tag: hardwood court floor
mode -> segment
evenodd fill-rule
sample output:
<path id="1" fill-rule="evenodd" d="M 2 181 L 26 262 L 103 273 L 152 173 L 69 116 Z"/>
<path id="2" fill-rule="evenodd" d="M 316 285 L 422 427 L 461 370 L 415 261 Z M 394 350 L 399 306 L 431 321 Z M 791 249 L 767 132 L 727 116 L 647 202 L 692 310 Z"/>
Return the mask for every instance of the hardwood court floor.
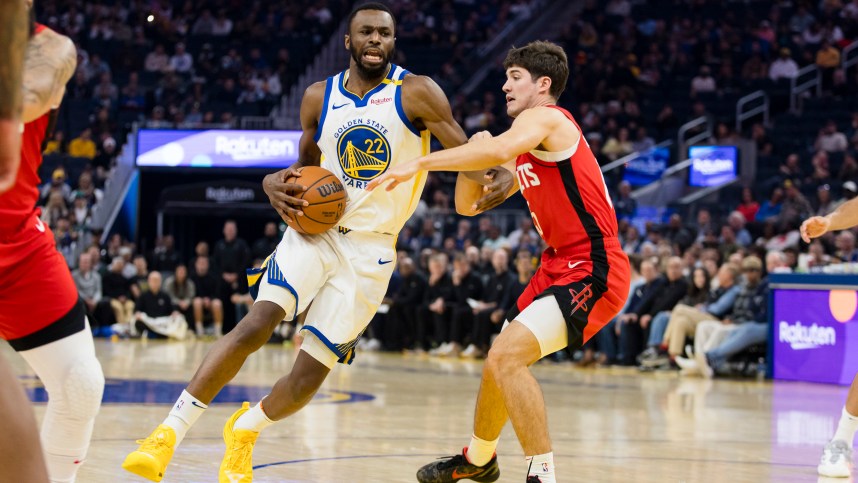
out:
<path id="1" fill-rule="evenodd" d="M 546 394 L 559 482 L 815 482 L 819 450 L 836 427 L 846 388 L 813 384 L 725 381 L 682 378 L 672 374 L 642 375 L 630 369 L 577 370 L 567 365 L 541 364 L 533 368 Z M 469 441 L 474 400 L 482 363 L 361 352 L 351 367 L 336 367 L 315 401 L 296 415 L 267 429 L 260 437 L 254 454 L 255 482 L 413 482 L 416 469 L 437 457 L 459 451 Z M 210 346 L 210 342 L 98 341 L 96 347 L 108 381 L 105 401 L 95 427 L 89 458 L 79 475 L 79 483 L 143 482 L 119 468 L 125 455 L 161 421 Z M 270 344 L 250 358 L 232 386 L 222 394 L 226 402 L 211 405 L 177 451 L 164 483 L 215 482 L 223 448 L 221 434 L 223 422 L 246 399 L 256 402 L 279 376 L 290 370 L 295 350 Z M 498 450 L 503 482 L 524 482 L 523 454 L 509 425 L 504 430 Z M 12 363 L 34 400 L 43 402 L 46 395 L 23 360 L 6 347 L 0 351 Z M 42 418 L 44 403 L 36 403 L 37 417 Z"/>

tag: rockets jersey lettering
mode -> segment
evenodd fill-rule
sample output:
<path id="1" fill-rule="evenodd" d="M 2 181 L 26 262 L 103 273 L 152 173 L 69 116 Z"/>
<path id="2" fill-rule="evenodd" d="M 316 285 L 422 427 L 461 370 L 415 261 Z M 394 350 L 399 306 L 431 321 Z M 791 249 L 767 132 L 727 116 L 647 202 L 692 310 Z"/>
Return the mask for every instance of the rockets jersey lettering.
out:
<path id="1" fill-rule="evenodd" d="M 599 165 L 581 131 L 579 142 L 566 151 L 559 153 L 534 150 L 518 156 L 516 160 L 516 173 L 522 194 L 526 200 L 533 218 L 534 226 L 548 245 L 557 251 L 585 255 L 591 251 L 591 241 L 617 237 L 617 225 L 615 212 Z M 568 111 L 556 106 L 548 106 L 560 111 L 580 130 L 578 125 Z"/>
<path id="2" fill-rule="evenodd" d="M 347 90 L 348 70 L 327 79 L 324 104 L 316 136 L 316 141 L 322 153 L 321 166 L 335 174 L 342 182 L 349 194 L 345 213 L 339 223 L 341 227 L 351 230 L 397 234 L 416 208 L 427 176 L 423 172 L 389 192 L 381 188 L 368 193 L 366 186 L 370 181 L 398 164 L 411 161 L 429 152 L 430 134 L 428 130 L 418 131 L 406 116 L 402 104 L 402 81 L 409 71 L 392 64 L 389 71 L 381 83 L 361 97 Z"/>

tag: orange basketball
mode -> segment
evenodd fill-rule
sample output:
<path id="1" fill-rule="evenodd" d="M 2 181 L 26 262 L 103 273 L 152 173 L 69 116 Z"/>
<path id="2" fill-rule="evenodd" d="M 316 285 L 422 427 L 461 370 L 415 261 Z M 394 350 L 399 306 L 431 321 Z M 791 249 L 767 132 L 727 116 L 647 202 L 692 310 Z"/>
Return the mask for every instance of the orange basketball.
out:
<path id="1" fill-rule="evenodd" d="M 288 226 L 303 234 L 313 235 L 322 233 L 337 224 L 345 212 L 347 193 L 341 181 L 332 173 L 324 168 L 313 166 L 308 166 L 297 169 L 301 173 L 301 177 L 291 177 L 286 180 L 287 183 L 296 183 L 308 188 L 303 193 L 299 193 L 294 197 L 307 201 L 309 205 L 303 207 L 304 216 L 288 217 L 285 221 Z"/>

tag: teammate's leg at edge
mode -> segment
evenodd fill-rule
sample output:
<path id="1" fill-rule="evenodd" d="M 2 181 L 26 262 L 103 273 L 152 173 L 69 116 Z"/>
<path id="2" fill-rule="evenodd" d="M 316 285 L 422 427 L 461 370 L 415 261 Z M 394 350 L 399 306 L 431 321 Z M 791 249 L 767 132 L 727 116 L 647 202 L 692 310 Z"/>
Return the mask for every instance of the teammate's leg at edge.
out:
<path id="1" fill-rule="evenodd" d="M 851 385 L 835 434 L 823 449 L 823 454 L 817 469 L 820 476 L 849 478 L 853 465 L 852 457 L 854 436 L 858 428 L 858 375 L 857 373 Z"/>

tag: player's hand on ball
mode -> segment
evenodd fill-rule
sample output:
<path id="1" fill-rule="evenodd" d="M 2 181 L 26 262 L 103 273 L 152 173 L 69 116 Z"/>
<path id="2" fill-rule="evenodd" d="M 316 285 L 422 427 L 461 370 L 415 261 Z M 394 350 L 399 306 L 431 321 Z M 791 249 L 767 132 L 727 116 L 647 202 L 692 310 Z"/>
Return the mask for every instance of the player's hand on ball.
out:
<path id="1" fill-rule="evenodd" d="M 821 236 L 827 232 L 830 226 L 830 220 L 826 217 L 814 216 L 804 221 L 800 228 L 800 234 L 805 243 L 810 243 L 810 240 Z"/>
<path id="2" fill-rule="evenodd" d="M 486 172 L 485 179 L 490 183 L 483 187 L 483 196 L 473 205 L 473 209 L 477 212 L 484 212 L 500 205 L 506 200 L 508 194 L 513 187 L 515 182 L 514 175 L 506 169 L 502 168 L 492 168 Z"/>
<path id="3" fill-rule="evenodd" d="M 302 193 L 308 189 L 304 186 L 296 183 L 288 183 L 285 181 L 291 177 L 300 177 L 301 173 L 297 170 L 288 168 L 268 175 L 263 179 L 263 188 L 265 192 L 269 197 L 270 203 L 284 220 L 289 217 L 303 216 L 303 212 L 301 208 L 308 205 L 307 201 L 297 199 L 292 195 Z"/>
<path id="4" fill-rule="evenodd" d="M 367 186 L 367 190 L 371 191 L 384 183 L 388 183 L 386 188 L 387 192 L 392 190 L 401 183 L 407 181 L 416 175 L 419 170 L 417 162 L 412 161 L 392 168 L 380 176 L 372 180 Z"/>

